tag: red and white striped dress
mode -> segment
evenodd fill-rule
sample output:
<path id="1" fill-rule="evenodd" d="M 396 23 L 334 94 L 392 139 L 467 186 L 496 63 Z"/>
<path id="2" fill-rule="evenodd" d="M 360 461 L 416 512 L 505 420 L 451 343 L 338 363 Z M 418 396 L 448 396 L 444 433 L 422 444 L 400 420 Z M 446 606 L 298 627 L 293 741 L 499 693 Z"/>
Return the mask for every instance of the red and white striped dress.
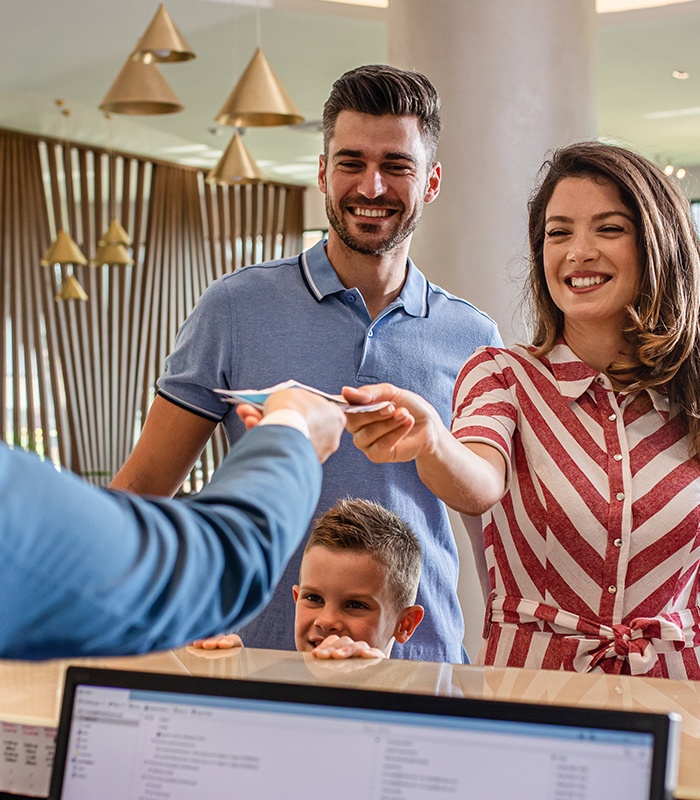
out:
<path id="1" fill-rule="evenodd" d="M 493 444 L 503 453 L 509 466 L 507 495 L 482 518 L 490 591 L 479 663 L 502 666 L 641 674 L 646 676 L 700 679 L 700 611 L 698 607 L 700 551 L 700 459 L 689 457 L 685 421 L 669 412 L 668 399 L 655 391 L 615 393 L 607 377 L 580 361 L 565 344 L 558 344 L 546 359 L 535 359 L 526 348 L 479 348 L 461 370 L 454 389 L 452 433 L 458 440 Z"/>

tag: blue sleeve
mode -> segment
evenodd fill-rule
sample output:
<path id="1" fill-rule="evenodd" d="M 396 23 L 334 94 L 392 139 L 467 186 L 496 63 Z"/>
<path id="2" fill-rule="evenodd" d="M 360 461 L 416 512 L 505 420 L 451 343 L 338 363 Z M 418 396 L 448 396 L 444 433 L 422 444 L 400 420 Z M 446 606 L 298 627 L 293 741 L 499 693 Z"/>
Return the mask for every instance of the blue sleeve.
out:
<path id="1" fill-rule="evenodd" d="M 96 489 L 73 475 L 59 472 L 32 456 L 0 446 L 0 657 L 31 659 L 136 653 L 172 647 L 245 623 L 267 603 L 288 559 L 300 543 L 317 503 L 322 471 L 310 442 L 297 430 L 273 424 L 252 430 L 233 448 L 209 485 L 195 498 L 184 500 L 150 498 Z"/>
<path id="2" fill-rule="evenodd" d="M 490 338 L 485 344 L 492 347 L 496 347 L 500 348 L 504 347 L 504 344 L 498 328 L 494 322 L 492 333 Z"/>
<path id="3" fill-rule="evenodd" d="M 213 390 L 217 388 L 235 388 L 233 355 L 236 351 L 233 341 L 235 311 L 225 279 L 219 279 L 211 284 L 201 296 L 178 331 L 174 349 L 166 358 L 164 371 L 157 382 L 159 394 L 192 412 L 218 422 L 232 409 Z"/>

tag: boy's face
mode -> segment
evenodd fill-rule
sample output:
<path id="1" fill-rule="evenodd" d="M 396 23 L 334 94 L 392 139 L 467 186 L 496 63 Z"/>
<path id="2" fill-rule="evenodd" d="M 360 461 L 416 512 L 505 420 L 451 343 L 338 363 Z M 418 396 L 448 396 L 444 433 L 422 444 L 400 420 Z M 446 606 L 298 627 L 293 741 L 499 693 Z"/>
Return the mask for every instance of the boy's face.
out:
<path id="1" fill-rule="evenodd" d="M 329 549 L 321 546 L 314 546 L 304 555 L 301 566 L 300 583 L 292 588 L 296 605 L 295 626 L 295 642 L 297 651 L 310 651 L 329 635 L 348 636 L 357 641 L 366 641 L 370 646 L 379 648 L 388 655 L 396 635 L 399 631 L 403 615 L 395 609 L 394 601 L 385 579 L 385 568 L 366 552 Z"/>

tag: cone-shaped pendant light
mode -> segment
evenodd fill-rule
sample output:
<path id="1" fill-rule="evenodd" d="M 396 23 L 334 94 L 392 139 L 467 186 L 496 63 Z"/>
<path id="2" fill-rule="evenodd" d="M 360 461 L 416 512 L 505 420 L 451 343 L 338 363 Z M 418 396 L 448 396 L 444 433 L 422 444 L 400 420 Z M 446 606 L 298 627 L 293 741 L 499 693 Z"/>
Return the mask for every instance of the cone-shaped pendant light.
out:
<path id="1" fill-rule="evenodd" d="M 57 218 L 58 231 L 56 237 L 40 261 L 40 266 L 52 266 L 56 264 L 65 265 L 87 265 L 87 259 L 77 244 L 68 232 L 63 228 L 60 213 Z M 66 131 L 67 121 L 71 113 L 69 109 L 65 108 L 63 99 L 56 99 L 55 104 L 60 111 L 63 121 L 63 139 L 62 146 L 64 162 L 67 176 L 69 174 L 70 152 L 66 138 Z"/>
<path id="2" fill-rule="evenodd" d="M 58 233 L 56 238 L 49 248 L 48 248 L 40 262 L 41 266 L 50 266 L 56 264 L 74 264 L 87 265 L 87 259 L 73 239 L 63 228 Z"/>
<path id="3" fill-rule="evenodd" d="M 258 183 L 264 181 L 264 176 L 243 143 L 240 135 L 237 130 L 232 139 L 218 163 L 209 173 L 206 178 L 206 182 L 222 185 Z"/>
<path id="4" fill-rule="evenodd" d="M 99 246 L 91 263 L 92 266 L 112 265 L 123 266 L 133 265 L 134 261 L 124 246 L 118 243 L 104 243 Z"/>
<path id="5" fill-rule="evenodd" d="M 99 241 L 97 250 L 94 257 L 91 262 L 92 266 L 110 265 L 125 266 L 133 264 L 134 260 L 129 254 L 125 247 L 131 244 L 131 239 L 121 224 L 115 219 L 113 219 L 107 231 Z"/>
<path id="6" fill-rule="evenodd" d="M 130 56 L 107 93 L 99 107 L 102 111 L 122 114 L 143 115 L 152 115 L 179 112 L 185 107 L 175 94 L 155 63 L 146 63 Z"/>
<path id="7" fill-rule="evenodd" d="M 195 53 L 180 32 L 162 3 L 161 3 L 153 19 L 137 44 L 132 57 L 147 62 L 172 62 L 188 60 L 195 57 Z"/>
<path id="8" fill-rule="evenodd" d="M 99 241 L 98 243 L 101 247 L 106 244 L 120 244 L 126 246 L 130 246 L 132 242 L 130 236 L 119 222 L 115 219 L 113 219 L 107 231 Z"/>
<path id="9" fill-rule="evenodd" d="M 74 275 L 69 275 L 63 282 L 59 291 L 55 296 L 55 301 L 70 300 L 75 300 L 86 301 L 88 296 L 82 286 Z"/>
<path id="10" fill-rule="evenodd" d="M 272 68 L 260 47 L 258 47 L 240 79 L 225 102 L 216 118 L 217 123 L 241 127 L 284 125 L 296 124 L 304 121 L 303 116 Z"/>

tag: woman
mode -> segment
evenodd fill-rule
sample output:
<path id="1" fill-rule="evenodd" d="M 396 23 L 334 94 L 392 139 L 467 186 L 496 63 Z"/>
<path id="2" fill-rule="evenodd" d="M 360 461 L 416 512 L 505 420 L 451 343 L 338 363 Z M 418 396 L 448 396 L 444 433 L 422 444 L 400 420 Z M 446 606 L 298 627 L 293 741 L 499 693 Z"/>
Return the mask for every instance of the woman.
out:
<path id="1" fill-rule="evenodd" d="M 482 557 L 488 570 L 489 593 L 480 664 L 640 674 L 650 676 L 700 679 L 700 612 L 698 608 L 700 549 L 700 346 L 698 326 L 700 307 L 700 247 L 683 194 L 656 166 L 629 150 L 589 141 L 560 149 L 543 168 L 543 178 L 529 205 L 530 279 L 535 334 L 532 347 L 482 348 L 463 366 L 454 391 L 452 433 L 446 430 L 431 407 L 418 396 L 386 385 L 344 391 L 349 402 L 391 400 L 389 410 L 351 417 L 348 424 L 358 445 L 373 461 L 415 460 L 421 479 L 450 506 L 470 516 L 483 515 Z"/>

